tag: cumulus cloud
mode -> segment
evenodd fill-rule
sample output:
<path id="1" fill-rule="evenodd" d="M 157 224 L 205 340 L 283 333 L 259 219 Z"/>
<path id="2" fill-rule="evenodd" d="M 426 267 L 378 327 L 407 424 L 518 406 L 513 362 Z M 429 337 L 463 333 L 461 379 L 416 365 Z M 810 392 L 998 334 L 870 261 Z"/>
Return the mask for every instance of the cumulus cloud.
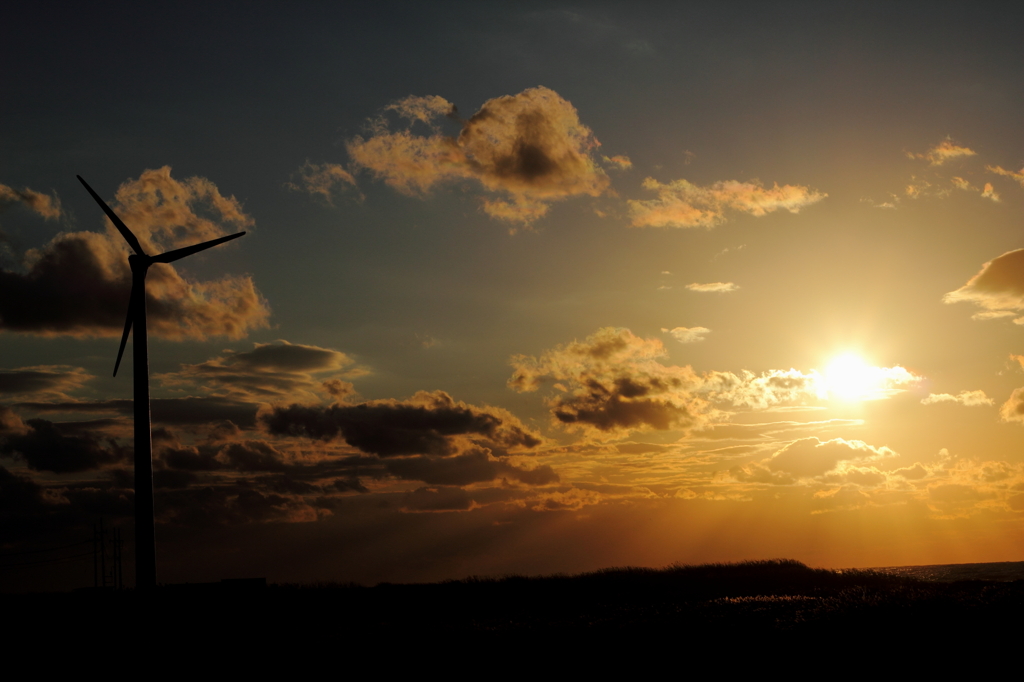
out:
<path id="1" fill-rule="evenodd" d="M 549 88 L 535 87 L 514 95 L 490 99 L 463 124 L 458 137 L 445 136 L 434 123 L 442 116 L 454 117 L 455 106 L 440 97 L 409 97 L 386 107 L 409 123 L 395 131 L 383 116 L 372 122 L 368 136 L 351 139 L 346 147 L 355 167 L 367 170 L 397 190 L 410 195 L 425 194 L 439 183 L 455 180 L 476 180 L 488 191 L 499 195 L 486 198 L 482 209 L 492 217 L 525 225 L 544 215 L 552 201 L 580 195 L 598 196 L 607 190 L 610 180 L 597 164 L 593 152 L 599 144 L 588 127 L 582 125 L 572 105 Z M 427 125 L 427 134 L 413 134 L 413 124 Z"/>
<path id="2" fill-rule="evenodd" d="M 319 195 L 329 203 L 333 203 L 333 198 L 336 192 L 347 187 L 354 187 L 356 183 L 355 179 L 350 172 L 340 165 L 331 163 L 315 164 L 308 161 L 297 171 L 291 182 L 286 183 L 286 187 L 293 190 L 306 192 L 315 196 Z"/>
<path id="3" fill-rule="evenodd" d="M 908 157 L 918 159 L 927 160 L 931 165 L 936 166 L 941 165 L 953 159 L 972 156 L 976 155 L 976 152 L 966 147 L 955 144 L 949 138 L 934 146 L 924 153 L 912 153 L 908 152 Z"/>
<path id="4" fill-rule="evenodd" d="M 695 282 L 685 286 L 689 291 L 702 292 L 725 293 L 734 291 L 739 289 L 739 286 L 731 282 L 722 282 L 700 283 Z"/>
<path id="5" fill-rule="evenodd" d="M 583 341 L 574 341 L 549 350 L 538 358 L 518 355 L 510 359 L 515 371 L 507 384 L 516 391 L 535 391 L 547 382 L 559 392 L 546 401 L 555 419 L 563 425 L 596 436 L 616 436 L 635 429 L 687 429 L 702 423 L 708 403 L 694 393 L 701 381 L 691 368 L 662 365 L 658 360 L 667 353 L 658 339 L 641 339 L 627 329 L 603 328 Z"/>
<path id="6" fill-rule="evenodd" d="M 131 283 L 126 244 L 106 218 L 107 234 L 85 232 L 61 233 L 44 247 L 27 251 L 20 271 L 0 270 L 0 329 L 41 335 L 116 336 L 122 332 Z M 157 253 L 225 235 L 224 222 L 235 228 L 252 224 L 234 198 L 224 198 L 210 181 L 200 178 L 173 180 L 168 167 L 144 172 L 139 179 L 124 183 L 116 194 L 115 211 L 133 231 L 148 253 Z M 186 281 L 172 265 L 153 265 L 147 278 L 147 310 L 150 335 L 172 339 L 203 339 L 213 336 L 242 337 L 251 329 L 268 325 L 269 308 L 249 276 L 229 276 L 209 282 Z"/>
<path id="7" fill-rule="evenodd" d="M 993 400 L 986 395 L 984 391 L 980 390 L 974 391 L 961 391 L 958 395 L 946 394 L 929 394 L 929 396 L 921 400 L 921 403 L 927 405 L 945 403 L 952 403 L 967 406 L 994 405 Z"/>
<path id="8" fill-rule="evenodd" d="M 969 302 L 986 309 L 974 317 L 982 319 L 1010 316 L 1024 309 L 1024 248 L 1005 253 L 983 265 L 980 272 L 973 277 L 961 288 L 946 294 L 943 298 L 944 303 Z"/>
<path id="9" fill-rule="evenodd" d="M 0 209 L 10 205 L 17 204 L 22 205 L 46 219 L 58 219 L 62 214 L 60 202 L 56 195 L 48 195 L 26 188 L 19 190 L 0 183 Z"/>
<path id="10" fill-rule="evenodd" d="M 195 365 L 184 365 L 178 372 L 159 374 L 154 377 L 166 386 L 198 386 L 212 394 L 248 401 L 319 401 L 323 390 L 339 399 L 355 392 L 351 384 L 336 378 L 318 378 L 314 375 L 329 373 L 350 376 L 366 373 L 365 368 L 359 367 L 351 357 L 340 351 L 279 340 L 274 343 L 256 344 L 253 350 L 245 352 L 227 352 L 223 355 Z"/>
<path id="11" fill-rule="evenodd" d="M 708 186 L 699 186 L 682 179 L 662 184 L 651 177 L 642 182 L 645 189 L 657 192 L 657 198 L 650 200 L 629 200 L 633 227 L 677 227 L 681 228 L 700 227 L 710 228 L 725 221 L 729 210 L 760 216 L 782 209 L 795 213 L 804 207 L 822 200 L 827 195 L 803 186 L 773 184 L 773 188 L 766 188 L 759 182 L 720 181 Z"/>
<path id="12" fill-rule="evenodd" d="M 981 196 L 990 200 L 997 203 L 1001 201 L 1000 196 L 994 189 L 992 183 L 985 183 Z"/>
<path id="13" fill-rule="evenodd" d="M 703 341 L 705 337 L 711 330 L 707 328 L 701 327 L 685 328 L 687 327 L 677 327 L 672 329 L 662 328 L 662 333 L 669 333 L 675 339 L 681 343 L 685 344 Z"/>

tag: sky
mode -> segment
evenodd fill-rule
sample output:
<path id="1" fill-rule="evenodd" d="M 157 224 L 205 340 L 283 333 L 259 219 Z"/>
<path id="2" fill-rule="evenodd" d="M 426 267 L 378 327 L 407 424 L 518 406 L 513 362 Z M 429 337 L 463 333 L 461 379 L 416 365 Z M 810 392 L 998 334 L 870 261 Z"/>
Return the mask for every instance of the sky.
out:
<path id="1" fill-rule="evenodd" d="M 159 582 L 195 582 L 258 576 L 277 582 L 406 582 L 784 557 L 835 568 L 1020 560 L 1024 539 L 1024 137 L 1019 15 L 1001 3 L 487 3 L 255 3 L 80 7 L 43 3 L 13 9 L 0 31 L 0 486 L 0 590 L 65 589 L 91 584 L 93 524 L 123 529 L 130 585 L 133 522 L 131 342 L 117 377 L 111 376 L 130 292 L 129 248 L 74 176 L 81 174 L 153 254 L 245 230 L 245 237 L 151 271 L 147 278 Z"/>

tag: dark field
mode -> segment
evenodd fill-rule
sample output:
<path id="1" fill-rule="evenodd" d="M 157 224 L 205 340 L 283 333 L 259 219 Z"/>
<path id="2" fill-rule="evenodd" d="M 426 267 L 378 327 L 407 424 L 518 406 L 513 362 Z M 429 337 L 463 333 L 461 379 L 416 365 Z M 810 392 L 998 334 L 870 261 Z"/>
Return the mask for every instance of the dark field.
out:
<path id="1" fill-rule="evenodd" d="M 166 656 L 168 647 L 180 656 L 214 651 L 267 657 L 288 656 L 300 651 L 310 655 L 405 656 L 411 651 L 437 652 L 439 646 L 460 658 L 502 651 L 520 663 L 561 650 L 620 659 L 639 654 L 663 659 L 673 655 L 731 657 L 736 664 L 757 653 L 788 651 L 805 659 L 837 654 L 853 665 L 886 649 L 911 661 L 922 655 L 967 656 L 1017 645 L 1024 598 L 1024 580 L 1010 580 L 1021 564 L 984 564 L 1001 567 L 1003 580 L 923 580 L 908 573 L 937 567 L 859 571 L 815 570 L 795 561 L 780 560 L 648 569 L 613 569 L 573 576 L 460 580 L 433 584 L 358 586 L 334 585 L 273 585 L 263 588 L 218 585 L 166 586 L 151 594 L 88 591 L 58 594 L 0 596 L 6 622 L 23 624 L 4 639 L 6 645 L 40 645 L 40 635 L 57 646 L 87 652 L 106 645 L 131 646 L 141 653 Z"/>

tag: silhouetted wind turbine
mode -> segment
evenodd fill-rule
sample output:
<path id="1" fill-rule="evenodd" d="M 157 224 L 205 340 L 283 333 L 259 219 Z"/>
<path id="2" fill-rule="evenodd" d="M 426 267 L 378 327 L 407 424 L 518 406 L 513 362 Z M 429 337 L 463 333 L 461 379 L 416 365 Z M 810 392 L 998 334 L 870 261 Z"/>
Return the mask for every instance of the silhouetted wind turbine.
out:
<path id="1" fill-rule="evenodd" d="M 154 263 L 169 263 L 244 235 L 242 232 L 152 256 L 145 253 L 136 237 L 111 209 L 92 189 L 81 176 L 76 176 L 102 209 L 135 253 L 128 258 L 132 274 L 132 286 L 127 316 L 114 370 L 116 376 L 129 334 L 134 325 L 133 346 L 134 469 L 135 515 L 136 589 L 149 589 L 156 586 L 156 575 L 151 420 L 147 337 L 145 280 L 149 267 Z"/>

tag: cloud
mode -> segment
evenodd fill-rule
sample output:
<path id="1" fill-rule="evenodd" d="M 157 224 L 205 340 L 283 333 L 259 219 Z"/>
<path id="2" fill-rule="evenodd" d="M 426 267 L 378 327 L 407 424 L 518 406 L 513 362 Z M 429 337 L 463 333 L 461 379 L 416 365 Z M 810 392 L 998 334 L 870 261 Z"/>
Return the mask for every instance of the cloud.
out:
<path id="1" fill-rule="evenodd" d="M 132 278 L 126 257 L 128 248 L 106 218 L 107 234 L 87 232 L 61 233 L 40 249 L 31 249 L 24 255 L 22 271 L 0 270 L 0 329 L 46 336 L 118 336 L 122 332 Z M 233 198 L 224 198 L 210 181 L 196 177 L 179 182 L 170 177 L 169 167 L 144 172 L 138 180 L 126 182 L 118 191 L 114 210 L 134 232 L 148 253 L 157 253 L 225 235 L 221 222 L 245 227 L 252 222 Z M 171 339 L 204 339 L 213 336 L 242 337 L 251 329 L 267 326 L 270 310 L 249 276 L 228 276 L 209 282 L 187 281 L 170 265 L 155 264 L 147 276 L 147 310 L 150 335 Z"/>
<path id="2" fill-rule="evenodd" d="M 704 292 L 725 293 L 739 290 L 739 286 L 731 282 L 695 283 L 694 282 L 685 287 L 691 291 L 706 293 Z"/>
<path id="3" fill-rule="evenodd" d="M 663 184 L 650 177 L 644 180 L 643 188 L 657 192 L 658 198 L 650 200 L 628 200 L 632 218 L 631 225 L 635 227 L 701 227 L 710 228 L 725 221 L 727 209 L 762 216 L 780 209 L 796 213 L 802 208 L 824 199 L 827 195 L 803 186 L 785 185 L 781 187 L 776 183 L 772 188 L 766 188 L 759 182 L 720 181 L 708 186 L 699 186 L 682 179 Z"/>
<path id="4" fill-rule="evenodd" d="M 400 192 L 412 195 L 425 194 L 439 183 L 456 180 L 476 180 L 488 191 L 500 195 L 484 199 L 483 210 L 494 218 L 526 225 L 544 215 L 552 201 L 580 195 L 599 196 L 609 188 L 609 178 L 597 164 L 592 153 L 599 144 L 588 127 L 580 123 L 576 110 L 555 92 L 545 87 L 535 87 L 514 95 L 490 99 L 462 125 L 458 138 L 444 135 L 435 125 L 436 118 L 454 115 L 454 105 L 439 97 L 409 97 L 386 107 L 408 121 L 408 126 L 393 131 L 384 117 L 372 121 L 369 136 L 351 139 L 346 148 L 356 168 L 364 168 Z M 412 124 L 426 124 L 428 134 L 413 134 Z"/>
<path id="5" fill-rule="evenodd" d="M 352 174 L 341 165 L 329 163 L 315 164 L 308 161 L 297 171 L 296 181 L 286 183 L 286 187 L 293 190 L 306 192 L 313 195 L 320 195 L 326 201 L 332 204 L 335 192 L 348 186 L 354 187 L 356 182 Z"/>
<path id="6" fill-rule="evenodd" d="M 774 453 L 771 457 L 734 469 L 731 474 L 740 481 L 776 485 L 789 485 L 801 478 L 823 477 L 826 473 L 835 471 L 841 473 L 843 478 L 862 485 L 876 485 L 885 481 L 885 476 L 873 468 L 863 465 L 897 457 L 897 453 L 887 447 L 874 447 L 862 441 L 837 438 L 827 441 L 822 441 L 814 436 L 791 442 Z"/>
<path id="7" fill-rule="evenodd" d="M 662 343 L 656 339 L 643 339 L 634 335 L 628 329 L 602 328 L 584 341 L 575 341 L 547 351 L 539 358 L 517 355 L 510 360 L 515 371 L 507 384 L 517 392 L 534 391 L 548 382 L 559 392 L 545 401 L 557 423 L 595 437 L 615 437 L 631 430 L 647 429 L 662 430 L 691 428 L 703 422 L 708 404 L 694 393 L 702 382 L 690 367 L 664 366 L 657 360 L 667 354 Z"/>
<path id="8" fill-rule="evenodd" d="M 712 330 L 702 327 L 687 328 L 685 327 L 677 327 L 672 329 L 662 328 L 662 332 L 668 333 L 679 342 L 685 344 L 703 341 L 705 336 Z"/>
<path id="9" fill-rule="evenodd" d="M 67 399 L 67 393 L 81 388 L 85 382 L 94 377 L 83 368 L 52 365 L 20 368 L 12 370 L 0 370 L 0 395 L 8 395 L 52 399 Z"/>
<path id="10" fill-rule="evenodd" d="M 517 466 L 494 456 L 486 450 L 478 449 L 458 455 L 443 457 L 418 456 L 389 458 L 384 462 L 388 472 L 400 479 L 422 481 L 430 485 L 454 485 L 461 486 L 504 478 L 515 480 L 531 485 L 542 485 L 558 481 L 559 477 L 550 466 L 544 465 L 530 469 Z"/>
<path id="11" fill-rule="evenodd" d="M 823 398 L 827 396 L 820 374 L 813 370 L 807 374 L 795 369 L 787 370 L 771 370 L 757 374 L 745 369 L 738 374 L 730 372 L 713 371 L 704 375 L 704 389 L 712 400 L 735 407 L 743 407 L 762 410 L 788 403 L 802 403 Z"/>
<path id="12" fill-rule="evenodd" d="M 958 395 L 946 394 L 929 394 L 929 396 L 921 400 L 922 404 L 927 405 L 943 403 L 954 403 L 967 406 L 994 405 L 993 400 L 986 395 L 981 389 L 974 391 L 961 391 Z"/>
<path id="13" fill-rule="evenodd" d="M 957 145 L 947 138 L 927 151 L 928 152 L 922 154 L 908 153 L 908 157 L 918 159 L 927 160 L 933 166 L 941 165 L 953 159 L 972 156 L 976 155 L 976 152 L 966 147 Z"/>
<path id="14" fill-rule="evenodd" d="M 1013 391 L 1007 401 L 1000 407 L 1000 416 L 1003 421 L 1008 422 L 1013 422 L 1024 423 L 1024 388 L 1018 388 Z"/>
<path id="15" fill-rule="evenodd" d="M 1013 171 L 1007 170 L 999 166 L 986 166 L 986 170 L 993 173 L 1011 178 L 1015 181 L 1024 186 L 1024 167 L 1019 171 Z M 987 190 L 991 185 L 986 185 Z"/>
<path id="16" fill-rule="evenodd" d="M 31 210 L 46 219 L 56 219 L 63 215 L 59 199 L 55 195 L 51 196 L 26 188 L 19 190 L 0 183 L 0 209 L 13 204 L 20 204 Z"/>
<path id="17" fill-rule="evenodd" d="M 981 194 L 982 198 L 987 198 L 997 203 L 1001 201 L 1000 196 L 994 189 L 991 183 L 985 183 L 984 188 Z"/>
<path id="18" fill-rule="evenodd" d="M 245 352 L 230 352 L 199 364 L 185 365 L 177 372 L 159 374 L 154 377 L 166 386 L 195 386 L 216 395 L 247 401 L 312 401 L 319 402 L 324 391 L 340 399 L 354 392 L 351 384 L 335 379 L 315 378 L 317 374 L 329 373 L 351 376 L 366 373 L 365 368 L 358 367 L 352 358 L 340 351 L 279 340 L 274 343 L 256 344 L 253 350 Z"/>
<path id="19" fill-rule="evenodd" d="M 624 155 L 617 155 L 611 157 L 603 156 L 601 157 L 603 162 L 607 165 L 617 170 L 624 171 L 632 168 L 633 164 L 629 157 Z"/>
<path id="20" fill-rule="evenodd" d="M 946 294 L 943 298 L 944 303 L 954 303 L 964 301 L 974 303 L 987 311 L 974 316 L 981 319 L 1014 315 L 1014 311 L 1024 310 L 1024 248 L 1005 253 L 983 265 L 980 272 L 973 277 L 960 289 Z"/>
<path id="21" fill-rule="evenodd" d="M 127 451 L 112 440 L 106 440 L 87 432 L 75 432 L 74 424 L 55 423 L 44 419 L 28 419 L 23 424 L 28 428 L 0 432 L 0 453 L 21 457 L 31 469 L 59 473 L 72 473 L 97 469 L 105 465 L 119 462 L 127 457 Z"/>
<path id="22" fill-rule="evenodd" d="M 316 440 L 329 441 L 342 438 L 357 449 L 383 457 L 422 454 L 445 456 L 458 453 L 466 442 L 502 449 L 533 448 L 543 441 L 506 410 L 492 407 L 477 407 L 456 401 L 443 391 L 427 392 L 421 391 L 408 400 L 384 399 L 349 405 L 311 406 L 298 405 L 278 406 L 259 414 L 259 420 L 271 434 L 304 437 Z"/>

